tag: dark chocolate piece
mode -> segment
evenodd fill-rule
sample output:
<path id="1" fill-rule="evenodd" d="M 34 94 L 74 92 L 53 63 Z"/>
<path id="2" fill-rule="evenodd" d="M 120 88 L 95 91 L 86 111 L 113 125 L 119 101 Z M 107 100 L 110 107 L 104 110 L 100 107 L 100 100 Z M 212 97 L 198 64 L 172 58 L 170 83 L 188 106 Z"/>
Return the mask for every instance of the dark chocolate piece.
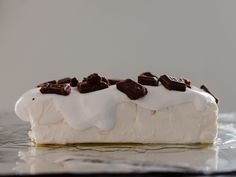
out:
<path id="1" fill-rule="evenodd" d="M 77 87 L 80 93 L 87 93 L 95 91 L 100 90 L 107 88 L 108 88 L 108 84 L 102 81 L 100 83 L 94 84 L 90 84 L 86 81 L 79 83 Z"/>
<path id="2" fill-rule="evenodd" d="M 140 84 L 130 79 L 127 79 L 117 83 L 116 85 L 117 89 L 126 94 L 131 100 L 135 100 L 139 98 L 143 97 L 148 93 L 147 89 Z"/>
<path id="3" fill-rule="evenodd" d="M 86 78 L 86 80 L 88 83 L 89 84 L 96 84 L 100 83 L 101 79 L 101 77 L 96 73 L 94 73 L 90 75 Z"/>
<path id="4" fill-rule="evenodd" d="M 149 72 L 146 72 L 142 73 L 142 74 L 138 76 L 138 83 L 142 84 L 143 85 L 158 86 L 158 77 Z"/>
<path id="5" fill-rule="evenodd" d="M 49 84 L 56 84 L 58 82 L 55 80 L 50 80 L 52 81 L 48 81 L 43 83 L 38 84 L 37 87 L 42 87 Z"/>
<path id="6" fill-rule="evenodd" d="M 57 94 L 66 96 L 70 94 L 71 90 L 71 88 L 69 84 L 48 84 L 43 86 L 42 86 L 40 90 L 41 93 L 44 94 Z"/>
<path id="7" fill-rule="evenodd" d="M 66 78 L 61 79 L 57 81 L 58 84 L 62 84 L 69 83 L 71 82 L 71 78 L 70 77 L 66 77 Z"/>
<path id="8" fill-rule="evenodd" d="M 218 100 L 219 101 L 214 95 L 213 93 L 212 95 L 212 91 L 211 93 L 208 88 L 204 85 L 203 84 L 200 88 L 214 97 L 217 104 L 218 104 Z"/>
<path id="9" fill-rule="evenodd" d="M 117 83 L 123 81 L 119 79 L 108 79 L 110 85 L 115 85 Z"/>
<path id="10" fill-rule="evenodd" d="M 162 75 L 159 79 L 159 80 L 163 85 L 163 86 L 169 90 L 184 91 L 186 90 L 186 86 L 183 80 L 182 79 L 178 79 L 170 76 L 164 75 Z"/>
<path id="11" fill-rule="evenodd" d="M 75 77 L 73 77 L 70 82 L 70 86 L 72 87 L 76 87 L 77 86 L 79 82 L 77 78 Z"/>
<path id="12" fill-rule="evenodd" d="M 86 78 L 84 78 L 82 82 L 78 84 L 78 86 L 77 87 L 80 93 L 87 93 L 103 89 L 108 88 L 109 84 L 107 80 L 103 76 L 103 78 L 98 75 L 97 73 L 94 73 L 90 75 Z"/>

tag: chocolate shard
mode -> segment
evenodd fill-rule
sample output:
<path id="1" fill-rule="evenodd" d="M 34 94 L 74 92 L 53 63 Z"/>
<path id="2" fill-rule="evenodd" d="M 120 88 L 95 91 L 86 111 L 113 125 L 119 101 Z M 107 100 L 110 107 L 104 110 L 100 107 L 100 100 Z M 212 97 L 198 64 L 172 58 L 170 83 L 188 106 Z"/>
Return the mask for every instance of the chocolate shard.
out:
<path id="1" fill-rule="evenodd" d="M 90 84 L 86 81 L 84 82 L 79 83 L 77 87 L 80 93 L 87 93 L 95 91 L 100 90 L 107 88 L 108 88 L 108 84 L 102 81 L 102 82 L 95 84 Z"/>
<path id="2" fill-rule="evenodd" d="M 125 79 L 127 80 L 124 80 L 120 82 L 116 83 L 116 85 L 117 89 L 126 94 L 131 100 L 135 100 L 145 96 L 148 92 L 147 89 L 140 84 L 130 79 Z"/>
<path id="3" fill-rule="evenodd" d="M 66 78 L 61 79 L 57 81 L 58 84 L 62 84 L 69 83 L 71 82 L 71 78 L 70 77 L 66 77 Z"/>
<path id="4" fill-rule="evenodd" d="M 70 82 L 70 86 L 72 87 L 76 87 L 78 85 L 79 81 L 76 77 L 73 77 Z"/>
<path id="5" fill-rule="evenodd" d="M 164 75 L 160 76 L 159 80 L 162 84 L 163 86 L 169 90 L 184 91 L 186 90 L 186 85 L 182 79 L 175 78 L 167 75 Z"/>
<path id="6" fill-rule="evenodd" d="M 214 97 L 217 104 L 218 104 L 218 100 L 219 101 L 214 95 L 213 93 L 212 95 L 212 91 L 211 93 L 208 88 L 204 85 L 203 84 L 200 88 Z"/>
<path id="7" fill-rule="evenodd" d="M 40 92 L 43 94 L 57 94 L 66 96 L 70 94 L 71 90 L 71 88 L 69 84 L 51 84 L 49 83 L 41 87 Z"/>
<path id="8" fill-rule="evenodd" d="M 118 84 L 116 83 L 123 81 L 120 79 L 108 79 L 109 83 L 109 85 L 113 85 Z"/>
<path id="9" fill-rule="evenodd" d="M 103 89 L 108 88 L 109 84 L 108 80 L 104 77 L 100 77 L 97 73 L 94 73 L 90 75 L 86 78 L 84 78 L 82 82 L 78 83 L 77 87 L 80 93 L 87 93 Z"/>
<path id="10" fill-rule="evenodd" d="M 191 88 L 191 82 L 188 78 L 182 77 L 181 79 L 184 81 L 185 85 L 189 88 Z"/>
<path id="11" fill-rule="evenodd" d="M 158 86 L 158 77 L 149 72 L 146 72 L 142 73 L 142 74 L 138 76 L 138 83 L 142 84 L 143 85 Z"/>
<path id="12" fill-rule="evenodd" d="M 42 87 L 49 84 L 56 84 L 58 82 L 55 80 L 50 80 L 52 81 L 48 81 L 43 83 L 38 84 L 37 87 Z"/>
<path id="13" fill-rule="evenodd" d="M 96 73 L 94 73 L 90 75 L 86 78 L 86 80 L 88 83 L 89 84 L 95 84 L 100 83 L 100 82 L 102 78 Z"/>

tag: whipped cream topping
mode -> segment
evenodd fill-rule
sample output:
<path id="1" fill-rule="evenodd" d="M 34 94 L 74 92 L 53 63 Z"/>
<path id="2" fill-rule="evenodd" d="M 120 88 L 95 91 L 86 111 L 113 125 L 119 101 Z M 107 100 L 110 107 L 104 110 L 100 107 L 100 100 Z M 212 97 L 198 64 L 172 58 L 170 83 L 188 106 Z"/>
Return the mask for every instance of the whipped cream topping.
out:
<path id="1" fill-rule="evenodd" d="M 16 102 L 15 109 L 16 114 L 23 120 L 30 121 L 32 125 L 41 119 L 39 118 L 43 116 L 48 116 L 48 122 L 58 119 L 58 121 L 64 119 L 73 129 L 84 130 L 92 127 L 96 127 L 101 130 L 109 130 L 113 128 L 115 124 L 116 112 L 117 107 L 120 103 L 127 102 L 132 102 L 139 106 L 149 110 L 158 110 L 188 102 L 192 102 L 197 111 L 203 111 L 206 109 L 209 102 L 215 102 L 214 97 L 202 90 L 193 86 L 191 89 L 187 88 L 185 92 L 174 91 L 170 91 L 161 85 L 157 87 L 149 86 L 145 86 L 148 90 L 148 95 L 136 100 L 131 100 L 123 93 L 118 90 L 115 85 L 113 85 L 106 89 L 101 90 L 84 94 L 78 92 L 77 88 L 72 88 L 70 95 L 64 96 L 53 94 L 42 94 L 39 88 L 35 88 L 30 90 L 21 96 L 21 98 Z"/>

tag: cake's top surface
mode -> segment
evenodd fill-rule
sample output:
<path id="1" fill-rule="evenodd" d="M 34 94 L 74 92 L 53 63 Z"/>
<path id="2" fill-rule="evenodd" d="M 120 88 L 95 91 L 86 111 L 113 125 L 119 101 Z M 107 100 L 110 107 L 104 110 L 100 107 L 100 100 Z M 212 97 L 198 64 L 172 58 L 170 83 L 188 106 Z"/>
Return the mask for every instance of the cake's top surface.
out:
<path id="1" fill-rule="evenodd" d="M 189 80 L 180 79 L 164 75 L 159 78 L 147 72 L 140 75 L 138 79 L 138 83 L 130 79 L 122 80 L 110 80 L 95 74 L 91 75 L 80 82 L 75 78 L 72 79 L 68 78 L 62 79 L 58 81 L 51 81 L 46 83 L 40 84 L 38 88 L 34 88 L 25 93 L 16 103 L 15 110 L 18 116 L 22 119 L 26 121 L 33 119 L 36 121 L 41 116 L 48 114 L 48 119 L 52 119 L 61 115 L 71 127 L 82 130 L 94 126 L 103 130 L 109 130 L 114 126 L 116 110 L 118 104 L 125 102 L 131 102 L 150 111 L 154 110 L 158 110 L 184 103 L 192 102 L 195 107 L 198 111 L 204 111 L 209 103 L 215 104 L 216 99 L 212 95 L 207 92 L 206 87 L 201 89 L 191 85 Z"/>

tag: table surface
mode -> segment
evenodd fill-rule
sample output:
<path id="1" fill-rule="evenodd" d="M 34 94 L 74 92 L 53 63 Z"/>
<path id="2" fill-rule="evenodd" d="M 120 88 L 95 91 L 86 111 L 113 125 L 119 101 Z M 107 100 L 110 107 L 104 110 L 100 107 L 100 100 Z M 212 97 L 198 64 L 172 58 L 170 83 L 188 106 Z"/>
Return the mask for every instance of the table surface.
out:
<path id="1" fill-rule="evenodd" d="M 82 145 L 70 147 L 34 147 L 28 137 L 27 133 L 30 129 L 30 125 L 18 119 L 14 113 L 4 112 L 0 112 L 0 175 L 17 175 L 21 174 L 36 175 L 48 173 L 57 174 L 67 173 L 82 174 L 92 173 L 97 175 L 106 173 L 111 174 L 126 174 L 135 173 L 141 175 L 149 174 L 154 172 L 161 174 L 165 173 L 184 174 L 204 174 L 208 175 L 215 174 L 236 174 L 236 145 L 236 113 L 219 114 L 219 130 L 218 137 L 214 145 L 152 145 L 111 145 L 107 146 L 103 145 Z"/>

